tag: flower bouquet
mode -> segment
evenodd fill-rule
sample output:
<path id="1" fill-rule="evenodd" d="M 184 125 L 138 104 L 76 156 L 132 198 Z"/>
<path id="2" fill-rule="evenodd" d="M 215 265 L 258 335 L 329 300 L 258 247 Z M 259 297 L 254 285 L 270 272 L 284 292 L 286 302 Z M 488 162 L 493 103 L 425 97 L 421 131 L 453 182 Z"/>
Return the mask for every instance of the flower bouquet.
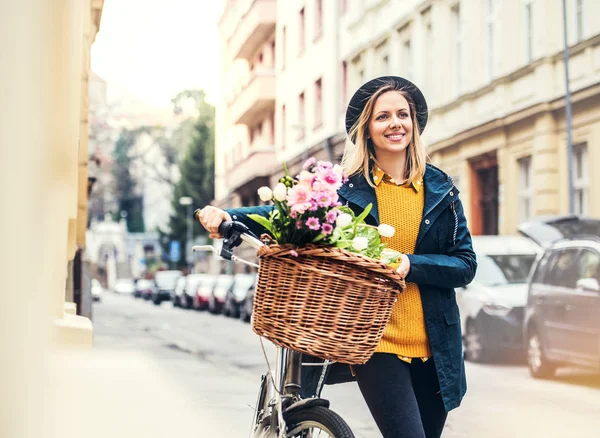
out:
<path id="1" fill-rule="evenodd" d="M 340 203 L 337 191 L 347 179 L 340 166 L 310 158 L 304 165 L 300 173 L 295 179 L 287 173 L 274 188 L 261 187 L 258 194 L 264 202 L 273 201 L 274 208 L 268 217 L 249 215 L 269 232 L 274 242 L 260 249 L 258 253 L 260 264 L 252 321 L 254 331 L 279 345 L 326 359 L 353 364 L 365 363 L 373 353 L 382 335 L 398 293 L 404 288 L 404 281 L 395 270 L 400 253 L 385 248 L 379 236 L 391 237 L 394 233 L 393 227 L 384 224 L 377 227 L 366 224 L 365 220 L 371 209 L 371 205 L 358 215 Z"/>

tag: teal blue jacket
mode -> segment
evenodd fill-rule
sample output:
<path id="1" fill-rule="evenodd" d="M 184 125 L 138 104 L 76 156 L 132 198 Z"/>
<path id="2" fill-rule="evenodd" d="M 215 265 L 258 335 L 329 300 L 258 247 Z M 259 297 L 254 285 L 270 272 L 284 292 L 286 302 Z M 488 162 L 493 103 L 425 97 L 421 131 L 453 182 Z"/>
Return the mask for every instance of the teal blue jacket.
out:
<path id="1" fill-rule="evenodd" d="M 444 404 L 447 411 L 459 406 L 466 391 L 466 383 L 459 313 L 454 288 L 465 286 L 473 280 L 476 271 L 477 263 L 458 190 L 449 176 L 434 166 L 428 164 L 423 180 L 425 191 L 424 208 L 414 254 L 408 256 L 412 267 L 405 281 L 417 283 L 421 294 L 426 327 Z M 380 225 L 375 191 L 360 174 L 352 177 L 338 190 L 339 200 L 359 214 L 371 202 L 373 207 L 366 221 L 373 225 Z M 303 394 L 307 396 L 320 394 L 323 385 L 353 380 L 349 367 L 341 364 L 334 364 L 328 367 L 304 367 L 302 379 Z M 260 206 L 228 210 L 233 219 L 243 222 L 258 236 L 266 231 L 246 215 L 250 213 L 267 215 L 273 206 Z M 315 358 L 307 358 L 308 361 L 321 361 Z"/>

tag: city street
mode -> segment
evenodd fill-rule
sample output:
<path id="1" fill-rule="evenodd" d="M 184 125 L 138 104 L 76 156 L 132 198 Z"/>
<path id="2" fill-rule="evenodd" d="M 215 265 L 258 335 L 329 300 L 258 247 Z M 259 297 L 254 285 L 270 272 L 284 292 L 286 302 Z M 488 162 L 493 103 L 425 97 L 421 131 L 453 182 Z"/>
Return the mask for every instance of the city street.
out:
<path id="1" fill-rule="evenodd" d="M 101 302 L 94 304 L 93 312 L 95 352 L 134 352 L 143 355 L 177 390 L 187 408 L 186 415 L 198 414 L 198 419 L 186 418 L 184 424 L 196 424 L 198 429 L 189 431 L 190 436 L 206 437 L 218 435 L 202 433 L 203 430 L 223 430 L 222 437 L 242 437 L 247 436 L 259 380 L 266 367 L 259 340 L 246 323 L 221 316 L 175 308 L 168 302 L 160 306 L 128 296 L 105 293 Z M 500 437 L 597 437 L 600 433 L 600 377 L 573 370 L 563 371 L 554 381 L 540 381 L 530 378 L 525 366 L 517 364 L 477 365 L 467 363 L 467 372 L 469 390 L 462 406 L 450 414 L 444 438 L 483 437 L 493 438 Z M 380 437 L 355 383 L 326 387 L 323 396 L 331 401 L 331 407 L 349 423 L 357 437 L 370 438 Z M 163 405 L 157 408 L 156 414 L 167 424 L 177 421 L 178 413 Z M 148 388 L 148 392 L 160 406 L 162 395 Z M 274 365 L 273 346 L 265 344 L 272 366 Z"/>

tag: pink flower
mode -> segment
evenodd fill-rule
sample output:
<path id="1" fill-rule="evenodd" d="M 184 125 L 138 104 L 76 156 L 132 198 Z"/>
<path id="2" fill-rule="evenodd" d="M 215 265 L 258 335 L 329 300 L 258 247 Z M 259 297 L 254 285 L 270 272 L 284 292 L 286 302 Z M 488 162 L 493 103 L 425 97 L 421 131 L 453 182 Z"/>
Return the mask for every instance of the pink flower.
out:
<path id="1" fill-rule="evenodd" d="M 332 193 L 328 192 L 319 192 L 313 194 L 313 198 L 317 203 L 319 207 L 328 207 L 332 204 L 333 197 Z"/>
<path id="2" fill-rule="evenodd" d="M 318 161 L 317 164 L 317 166 L 325 169 L 329 169 L 333 168 L 333 164 L 327 161 Z"/>
<path id="3" fill-rule="evenodd" d="M 315 175 L 307 170 L 304 170 L 300 172 L 300 173 L 297 177 L 298 180 L 300 185 L 302 185 L 311 186 L 313 183 L 315 179 Z"/>
<path id="4" fill-rule="evenodd" d="M 309 229 L 313 230 L 317 230 L 320 228 L 320 224 L 318 218 L 314 217 L 311 217 L 306 220 L 306 225 Z"/>
<path id="5" fill-rule="evenodd" d="M 297 251 L 293 250 L 290 250 L 290 255 L 294 257 L 298 257 L 298 255 Z"/>
<path id="6" fill-rule="evenodd" d="M 297 221 L 296 225 L 296 229 L 301 229 L 303 225 L 303 223 L 300 219 L 299 221 Z"/>
<path id="7" fill-rule="evenodd" d="M 318 210 L 319 206 L 319 205 L 315 200 L 311 200 L 310 203 L 310 208 L 309 206 L 308 210 L 313 212 Z"/>
<path id="8" fill-rule="evenodd" d="M 291 188 L 288 193 L 287 199 L 289 206 L 294 206 L 295 204 L 299 204 L 309 202 L 311 195 L 311 191 L 309 187 L 302 184 L 298 184 Z"/>
<path id="9" fill-rule="evenodd" d="M 307 208 L 308 209 L 313 205 L 309 202 L 304 202 L 306 203 L 300 203 L 292 205 L 290 209 L 292 214 L 293 213 L 298 214 L 302 214 L 306 212 Z"/>
<path id="10" fill-rule="evenodd" d="M 326 222 L 331 224 L 334 223 L 338 214 L 338 211 L 334 209 L 327 212 L 326 217 Z"/>
<path id="11" fill-rule="evenodd" d="M 331 224 L 327 223 L 323 224 L 322 223 L 321 230 L 322 234 L 327 235 L 331 234 L 333 231 L 333 227 Z"/>
<path id="12" fill-rule="evenodd" d="M 316 163 L 316 159 L 314 157 L 310 157 L 303 165 L 303 169 L 308 169 Z"/>
<path id="13" fill-rule="evenodd" d="M 342 180 L 341 176 L 336 173 L 332 170 L 329 169 L 322 172 L 321 172 L 320 176 L 322 180 L 323 181 L 328 184 L 334 187 L 335 187 L 336 190 L 340 188 L 342 184 Z"/>

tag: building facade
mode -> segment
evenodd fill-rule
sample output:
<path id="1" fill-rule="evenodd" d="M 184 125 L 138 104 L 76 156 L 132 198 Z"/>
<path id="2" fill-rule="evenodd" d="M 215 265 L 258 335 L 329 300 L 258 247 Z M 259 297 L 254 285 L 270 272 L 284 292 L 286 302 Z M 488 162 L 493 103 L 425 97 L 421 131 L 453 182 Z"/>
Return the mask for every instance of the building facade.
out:
<path id="1" fill-rule="evenodd" d="M 568 160 L 565 115 L 565 81 L 562 0 L 329 0 L 269 1 L 248 1 L 249 12 L 234 21 L 234 1 L 228 1 L 221 21 L 222 43 L 227 89 L 237 87 L 247 100 L 229 98 L 230 106 L 224 106 L 217 127 L 217 202 L 234 193 L 246 193 L 220 205 L 247 205 L 259 202 L 253 197 L 259 185 L 274 184 L 281 175 L 284 161 L 293 171 L 308 155 L 338 161 L 343 147 L 344 128 L 343 117 L 350 94 L 368 79 L 387 74 L 401 75 L 415 82 L 423 91 L 429 104 L 430 118 L 423 139 L 432 162 L 450 174 L 459 188 L 472 234 L 515 234 L 521 222 L 537 217 L 569 213 Z M 594 145 L 600 142 L 600 22 L 593 19 L 600 14 L 600 3 L 590 0 L 566 0 L 573 118 L 573 172 L 575 213 L 600 217 L 600 177 L 591 172 L 594 163 L 600 164 L 600 153 Z M 266 93 L 243 78 L 252 68 L 252 56 L 260 56 L 262 45 L 275 46 L 274 77 Z M 268 36 L 252 18 L 252 9 L 269 7 L 269 15 Z M 267 154 L 251 159 L 263 149 L 251 147 L 262 130 L 250 125 L 268 127 Z M 228 116 L 237 112 L 258 115 L 253 119 Z M 235 41 L 234 35 L 243 35 L 245 45 Z M 248 58 L 240 66 L 240 53 Z M 225 101 L 235 92 L 224 92 Z M 262 102 L 268 98 L 268 111 Z"/>
<path id="2" fill-rule="evenodd" d="M 563 59 L 563 25 L 562 0 L 482 1 L 471 0 L 405 1 L 349 1 L 347 29 L 354 37 L 344 45 L 343 55 L 348 60 L 350 81 L 353 88 L 369 78 L 388 73 L 402 75 L 414 81 L 423 91 L 429 103 L 430 119 L 423 137 L 432 161 L 453 176 L 461 195 L 473 234 L 514 234 L 521 222 L 540 216 L 569 213 L 568 162 L 565 116 L 565 71 Z M 567 0 L 567 23 L 570 52 L 570 84 L 573 106 L 573 164 L 575 213 L 600 217 L 600 191 L 596 175 L 591 172 L 594 163 L 600 164 L 600 153 L 596 146 L 600 137 L 600 22 L 594 19 L 600 12 L 600 3 L 588 0 Z"/>

